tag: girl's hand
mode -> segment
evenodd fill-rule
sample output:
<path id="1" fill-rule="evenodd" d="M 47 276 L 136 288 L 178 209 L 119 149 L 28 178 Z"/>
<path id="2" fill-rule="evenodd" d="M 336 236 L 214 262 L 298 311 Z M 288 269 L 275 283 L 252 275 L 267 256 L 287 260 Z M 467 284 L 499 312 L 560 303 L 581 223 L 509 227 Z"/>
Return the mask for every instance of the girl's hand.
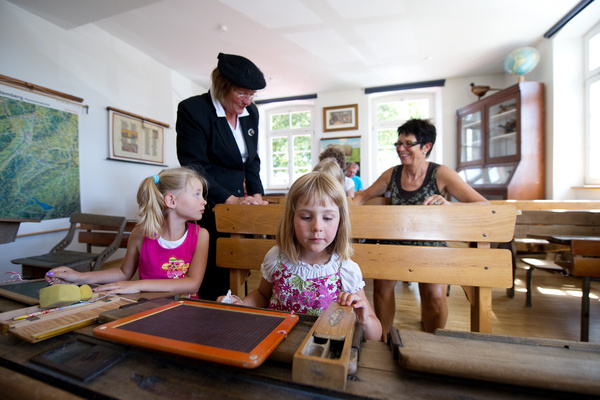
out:
<path id="1" fill-rule="evenodd" d="M 422 204 L 425 205 L 444 205 L 449 204 L 443 196 L 436 194 L 431 196 L 430 196 L 425 199 Z"/>
<path id="2" fill-rule="evenodd" d="M 349 306 L 353 307 L 358 323 L 362 324 L 366 324 L 369 318 L 369 306 L 367 302 L 361 297 L 356 294 L 345 292 L 340 292 L 338 295 L 338 303 L 342 306 Z"/>
<path id="3" fill-rule="evenodd" d="M 139 282 L 140 281 L 117 281 L 119 282 L 110 283 L 95 287 L 93 290 L 95 292 L 101 292 L 104 294 L 126 294 L 139 293 L 141 290 L 137 287 Z"/>
<path id="4" fill-rule="evenodd" d="M 220 303 L 233 304 L 243 304 L 242 300 L 237 296 L 231 294 L 231 293 L 230 289 L 227 294 L 223 296 L 219 296 L 216 301 Z"/>
<path id="5" fill-rule="evenodd" d="M 83 274 L 79 272 L 75 271 L 68 267 L 62 266 L 53 269 L 47 272 L 45 276 L 45 279 L 50 285 L 55 284 L 76 284 L 85 283 L 83 280 Z"/>

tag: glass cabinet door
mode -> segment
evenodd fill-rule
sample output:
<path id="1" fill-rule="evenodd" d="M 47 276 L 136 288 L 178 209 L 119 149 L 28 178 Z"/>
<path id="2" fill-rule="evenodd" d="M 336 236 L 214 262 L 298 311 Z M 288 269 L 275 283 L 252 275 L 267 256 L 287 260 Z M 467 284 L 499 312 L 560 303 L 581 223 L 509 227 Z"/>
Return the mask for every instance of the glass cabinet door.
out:
<path id="1" fill-rule="evenodd" d="M 517 126 L 517 101 L 515 97 L 494 105 L 490 106 L 488 114 L 488 131 L 489 133 L 487 147 L 489 159 L 513 156 L 517 154 L 517 145 L 518 141 Z"/>
<path id="2" fill-rule="evenodd" d="M 466 163 L 481 160 L 483 156 L 482 151 L 482 115 L 480 110 L 461 117 L 460 134 L 461 136 L 460 163 Z"/>

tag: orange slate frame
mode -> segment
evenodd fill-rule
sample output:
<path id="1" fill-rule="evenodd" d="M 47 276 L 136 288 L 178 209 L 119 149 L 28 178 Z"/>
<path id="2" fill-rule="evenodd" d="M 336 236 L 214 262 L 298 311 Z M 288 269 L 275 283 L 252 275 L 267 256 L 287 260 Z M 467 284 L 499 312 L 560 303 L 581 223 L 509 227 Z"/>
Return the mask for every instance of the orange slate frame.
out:
<path id="1" fill-rule="evenodd" d="M 262 364 L 266 359 L 286 336 L 298 321 L 298 315 L 269 310 L 235 306 L 230 304 L 197 302 L 181 300 L 105 324 L 94 328 L 94 334 L 100 337 L 128 344 L 204 360 L 245 368 L 255 368 Z M 151 318 L 180 306 L 191 306 L 218 309 L 233 313 L 244 313 L 258 315 L 276 316 L 283 319 L 278 326 L 274 329 L 253 349 L 248 353 L 174 339 L 123 329 L 122 327 L 130 323 L 146 318 Z M 219 330 L 218 324 L 212 329 Z M 172 329 L 181 329 L 181 325 Z"/>

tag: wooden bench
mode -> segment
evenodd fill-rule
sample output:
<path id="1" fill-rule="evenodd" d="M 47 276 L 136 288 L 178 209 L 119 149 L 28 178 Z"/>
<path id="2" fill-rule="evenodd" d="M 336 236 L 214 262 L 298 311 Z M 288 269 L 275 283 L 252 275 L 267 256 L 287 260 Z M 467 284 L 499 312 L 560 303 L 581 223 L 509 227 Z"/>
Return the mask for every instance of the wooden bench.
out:
<path id="1" fill-rule="evenodd" d="M 536 240 L 537 250 L 531 247 L 520 251 L 528 253 L 537 251 L 542 253 L 542 258 L 525 257 L 520 260 L 529 266 L 526 282 L 527 291 L 526 300 L 526 305 L 531 307 L 531 298 L 532 292 L 531 288 L 532 274 L 535 269 L 567 275 L 568 271 L 556 262 L 570 252 L 569 244 L 556 243 L 547 239 L 548 237 L 565 235 L 592 236 L 600 236 L 600 211 L 596 212 L 589 210 L 568 211 L 556 210 L 521 210 L 520 215 L 517 216 L 515 230 L 515 241 L 520 240 L 529 241 Z M 515 245 L 514 254 L 515 260 L 519 248 Z M 512 268 L 516 270 L 516 261 Z"/>
<path id="2" fill-rule="evenodd" d="M 586 240 L 580 240 L 576 239 L 571 241 L 571 253 L 572 257 L 569 263 L 562 265 L 570 275 L 581 278 L 582 282 L 581 328 L 580 337 L 581 341 L 589 341 L 589 335 L 590 302 L 589 297 L 591 280 L 600 280 L 600 241 Z"/>
<path id="3" fill-rule="evenodd" d="M 89 270 L 97 270 L 103 268 L 108 258 L 119 248 L 126 248 L 130 233 L 137 222 L 127 220 L 123 217 L 117 217 L 97 214 L 75 213 L 70 218 L 70 226 L 66 236 L 46 254 L 10 260 L 13 264 L 22 264 L 22 274 L 23 278 L 36 279 L 43 278 L 48 270 L 63 265 L 82 271 Z M 86 245 L 86 252 L 66 250 L 76 236 L 79 243 Z M 94 248 L 102 248 L 102 250 L 94 252 Z"/>
<path id="4" fill-rule="evenodd" d="M 512 283 L 511 252 L 505 249 L 491 248 L 492 242 L 508 242 L 512 239 L 515 224 L 516 210 L 513 206 L 492 206 L 470 205 L 437 207 L 427 206 L 389 206 L 366 205 L 362 206 L 349 206 L 354 239 L 389 240 L 427 240 L 465 243 L 469 246 L 442 247 L 407 246 L 363 243 L 355 243 L 353 260 L 360 266 L 365 279 L 381 279 L 469 286 L 473 287 L 474 296 L 471 301 L 471 331 L 491 333 L 492 299 L 492 287 L 508 288 Z M 231 205 L 219 204 L 215 209 L 217 230 L 232 236 L 217 239 L 217 266 L 230 269 L 230 285 L 232 293 L 241 296 L 249 270 L 259 270 L 265 254 L 275 243 L 274 237 L 285 205 Z"/>
<path id="5" fill-rule="evenodd" d="M 518 253 L 538 253 L 543 257 L 547 257 L 551 259 L 542 259 L 535 261 L 540 267 L 545 265 L 549 271 L 555 270 L 560 272 L 561 268 L 554 263 L 553 259 L 558 253 L 568 251 L 568 246 L 552 243 L 546 240 L 528 236 L 539 234 L 561 234 L 566 234 L 570 231 L 579 232 L 590 232 L 589 228 L 581 229 L 581 225 L 572 223 L 568 220 L 569 213 L 564 215 L 562 222 L 544 221 L 546 213 L 530 213 L 530 211 L 544 211 L 553 212 L 555 216 L 557 212 L 574 211 L 585 211 L 600 210 L 600 201 L 593 200 L 489 200 L 493 205 L 514 205 L 520 214 L 517 218 L 514 239 L 510 244 L 510 248 L 513 254 L 513 274 L 516 270 Z M 506 292 L 510 298 L 514 297 L 514 286 Z M 564 229 L 556 225 L 574 225 Z"/>
<path id="6" fill-rule="evenodd" d="M 570 240 L 569 251 L 565 257 L 553 261 L 544 261 L 541 265 L 538 259 L 521 259 L 530 266 L 527 279 L 528 279 L 527 306 L 531 306 L 531 278 L 530 274 L 535 269 L 542 269 L 551 272 L 558 272 L 566 276 L 576 277 L 581 279 L 581 289 L 582 293 L 580 335 L 580 341 L 589 341 L 590 302 L 589 298 L 591 286 L 591 280 L 600 280 L 600 237 L 596 240 L 582 239 L 574 239 Z"/>

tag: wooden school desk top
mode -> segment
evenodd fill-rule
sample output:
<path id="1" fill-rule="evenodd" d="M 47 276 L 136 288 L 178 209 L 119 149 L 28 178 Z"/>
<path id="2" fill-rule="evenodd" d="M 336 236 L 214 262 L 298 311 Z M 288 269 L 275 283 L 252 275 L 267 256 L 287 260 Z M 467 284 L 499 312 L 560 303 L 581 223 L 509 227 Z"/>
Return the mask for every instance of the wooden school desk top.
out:
<path id="1" fill-rule="evenodd" d="M 272 354 L 262 365 L 254 369 L 244 369 L 152 350 L 146 350 L 103 340 L 93 336 L 93 327 L 89 327 L 41 342 L 31 344 L 9 335 L 0 336 L 0 362 L 18 372 L 83 397 L 120 398 L 169 399 L 230 398 L 241 399 L 264 398 L 283 398 L 287 400 L 311 398 L 327 399 L 340 398 L 409 399 L 429 399 L 434 398 L 457 399 L 572 399 L 573 394 L 428 374 L 403 369 L 393 357 L 393 351 L 388 345 L 380 342 L 367 342 L 362 344 L 356 375 L 348 380 L 345 392 L 321 389 L 293 383 L 291 362 L 293 354 L 311 328 L 316 318 L 300 316 L 299 322 Z M 88 382 L 80 382 L 30 362 L 33 357 L 81 338 L 122 348 L 125 355 L 123 359 Z M 126 309 L 110 311 L 105 314 L 134 314 L 143 309 L 153 308 L 153 304 L 149 301 Z M 115 319 L 111 316 L 103 322 Z M 157 304 L 163 299 L 156 299 Z"/>

